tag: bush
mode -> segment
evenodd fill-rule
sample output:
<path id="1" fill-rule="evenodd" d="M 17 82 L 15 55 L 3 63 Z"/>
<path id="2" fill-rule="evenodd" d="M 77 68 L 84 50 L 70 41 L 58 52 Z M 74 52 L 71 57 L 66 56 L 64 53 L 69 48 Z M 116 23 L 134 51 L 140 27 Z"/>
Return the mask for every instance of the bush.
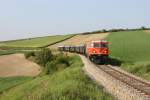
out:
<path id="1" fill-rule="evenodd" d="M 25 52 L 24 54 L 26 58 L 28 58 L 32 56 L 35 56 L 34 52 Z"/>
<path id="2" fill-rule="evenodd" d="M 69 66 L 70 66 L 69 60 L 70 62 L 70 60 L 68 56 L 64 56 L 63 54 L 58 54 L 54 56 L 53 59 L 46 64 L 45 72 L 46 74 L 50 74 L 57 71 L 62 70 L 68 67 Z"/>
<path id="3" fill-rule="evenodd" d="M 35 59 L 37 63 L 43 66 L 45 66 L 47 62 L 50 62 L 48 61 L 52 60 L 53 56 L 51 52 L 48 48 L 43 48 L 45 49 L 40 50 L 42 51 L 36 52 L 35 57 Z"/>
<path id="4" fill-rule="evenodd" d="M 70 65 L 69 62 L 69 57 L 67 56 L 62 55 L 64 54 L 59 54 L 58 57 L 56 57 L 57 62 L 62 64 L 66 64 L 64 65 L 69 66 Z"/>
<path id="5" fill-rule="evenodd" d="M 47 74 L 51 74 L 57 70 L 56 65 L 57 64 L 56 61 L 51 61 L 53 62 L 49 62 L 46 64 L 45 73 Z"/>

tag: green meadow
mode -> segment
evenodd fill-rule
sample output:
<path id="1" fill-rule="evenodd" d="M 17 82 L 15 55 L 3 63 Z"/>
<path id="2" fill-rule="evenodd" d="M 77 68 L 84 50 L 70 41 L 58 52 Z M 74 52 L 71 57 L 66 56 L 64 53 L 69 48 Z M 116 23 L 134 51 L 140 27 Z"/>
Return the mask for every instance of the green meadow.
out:
<path id="1" fill-rule="evenodd" d="M 56 43 L 64 40 L 73 36 L 75 35 L 70 34 L 72 35 L 62 35 L 50 36 L 42 37 L 27 39 L 20 40 L 8 41 L 4 42 L 0 42 L 0 47 L 43 47 Z"/>
<path id="2" fill-rule="evenodd" d="M 122 61 L 122 63 L 121 68 L 122 68 L 130 72 L 146 79 L 150 80 L 150 34 L 147 33 L 143 31 L 126 31 L 122 32 L 113 32 L 108 36 L 110 52 L 110 56 L 121 61 Z"/>
<path id="3" fill-rule="evenodd" d="M 0 78 L 0 93 L 1 93 L 13 87 L 18 86 L 18 85 L 26 82 L 34 78 L 28 77 L 8 77 L 6 78 Z"/>

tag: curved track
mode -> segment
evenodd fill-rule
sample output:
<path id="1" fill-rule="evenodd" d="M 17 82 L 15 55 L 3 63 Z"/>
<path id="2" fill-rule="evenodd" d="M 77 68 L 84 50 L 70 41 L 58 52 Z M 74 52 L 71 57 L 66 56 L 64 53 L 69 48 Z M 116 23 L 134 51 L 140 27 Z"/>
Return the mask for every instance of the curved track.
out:
<path id="1" fill-rule="evenodd" d="M 96 66 L 111 76 L 117 79 L 118 80 L 119 80 L 124 83 L 128 85 L 129 86 L 130 86 L 135 89 L 142 94 L 146 95 L 146 96 L 150 97 L 150 84 L 137 79 L 131 76 L 117 70 L 108 65 L 96 65 Z"/>

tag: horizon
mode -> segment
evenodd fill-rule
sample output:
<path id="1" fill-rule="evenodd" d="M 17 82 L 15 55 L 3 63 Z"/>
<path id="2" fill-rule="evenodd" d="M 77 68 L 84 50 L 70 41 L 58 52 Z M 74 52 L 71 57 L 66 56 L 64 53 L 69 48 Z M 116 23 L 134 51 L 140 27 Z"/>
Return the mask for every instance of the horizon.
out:
<path id="1" fill-rule="evenodd" d="M 74 1 L 64 0 L 60 1 L 56 0 L 55 1 L 49 0 L 23 0 L 25 1 L 16 0 L 8 1 L 10 0 L 6 0 L 4 1 L 0 1 L 0 9 L 1 13 L 0 20 L 0 41 L 4 41 L 22 39 L 47 36 L 55 35 L 70 34 L 76 33 L 89 32 L 103 29 L 124 28 L 138 28 L 142 26 L 149 27 L 150 27 L 150 21 L 149 17 L 150 15 L 148 12 L 150 8 L 149 3 L 150 5 L 150 1 L 144 0 L 131 0 L 133 1 L 128 0 L 124 1 L 116 0 L 117 1 L 111 0 L 92 0 L 94 1 L 88 0 L 78 0 Z"/>

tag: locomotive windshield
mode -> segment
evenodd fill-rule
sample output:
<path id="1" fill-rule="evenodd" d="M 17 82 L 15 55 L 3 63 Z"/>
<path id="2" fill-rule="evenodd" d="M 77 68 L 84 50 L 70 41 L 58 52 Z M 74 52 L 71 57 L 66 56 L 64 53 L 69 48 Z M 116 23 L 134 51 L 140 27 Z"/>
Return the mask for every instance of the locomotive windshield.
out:
<path id="1" fill-rule="evenodd" d="M 108 47 L 107 43 L 94 43 L 94 47 L 98 48 L 101 47 Z"/>

